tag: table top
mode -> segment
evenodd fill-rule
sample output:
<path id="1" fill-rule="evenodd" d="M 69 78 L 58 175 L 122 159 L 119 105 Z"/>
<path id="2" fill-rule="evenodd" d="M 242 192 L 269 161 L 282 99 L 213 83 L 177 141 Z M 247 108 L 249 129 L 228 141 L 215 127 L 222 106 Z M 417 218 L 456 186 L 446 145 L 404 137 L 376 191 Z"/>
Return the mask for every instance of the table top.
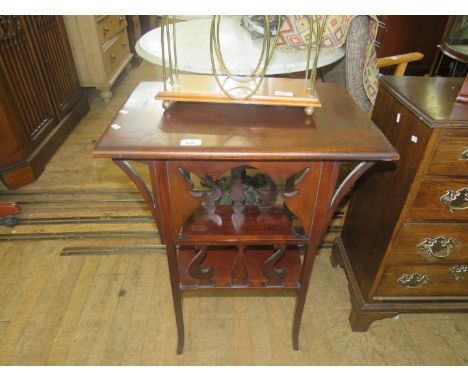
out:
<path id="1" fill-rule="evenodd" d="M 211 18 L 204 18 L 177 23 L 176 30 L 178 66 L 178 70 L 204 74 L 212 74 L 212 70 L 209 47 Z M 221 21 L 220 36 L 221 49 L 228 68 L 236 74 L 243 75 L 249 74 L 255 66 L 260 56 L 263 38 L 252 40 L 248 31 L 240 25 L 241 16 L 224 16 Z M 306 50 L 293 52 L 284 52 L 276 49 L 267 70 L 268 75 L 305 71 L 307 54 Z M 162 65 L 161 28 L 156 28 L 142 36 L 136 45 L 136 51 L 142 58 L 158 65 Z M 317 67 L 321 67 L 337 61 L 345 56 L 345 48 L 341 48 L 320 50 Z M 173 40 L 172 33 L 172 27 L 170 27 L 171 42 Z M 313 53 L 310 61 L 313 62 Z"/>
<path id="2" fill-rule="evenodd" d="M 388 161 L 398 159 L 398 154 L 380 131 L 347 93 L 344 87 L 338 84 L 324 83 L 317 84 L 317 91 L 323 107 L 317 108 L 313 116 L 306 116 L 302 107 L 193 103 L 177 102 L 165 111 L 160 102 L 154 99 L 156 93 L 162 89 L 162 82 L 141 82 L 119 111 L 93 151 L 93 156 L 125 159 L 256 160 L 382 160 Z"/>
<path id="3" fill-rule="evenodd" d="M 381 86 L 391 93 L 404 104 L 416 115 L 424 121 L 430 127 L 438 127 L 459 128 L 468 127 L 468 105 L 456 101 L 456 98 L 463 84 L 464 78 L 440 77 L 414 77 L 406 76 L 402 77 L 390 76 L 380 76 L 380 82 Z"/>

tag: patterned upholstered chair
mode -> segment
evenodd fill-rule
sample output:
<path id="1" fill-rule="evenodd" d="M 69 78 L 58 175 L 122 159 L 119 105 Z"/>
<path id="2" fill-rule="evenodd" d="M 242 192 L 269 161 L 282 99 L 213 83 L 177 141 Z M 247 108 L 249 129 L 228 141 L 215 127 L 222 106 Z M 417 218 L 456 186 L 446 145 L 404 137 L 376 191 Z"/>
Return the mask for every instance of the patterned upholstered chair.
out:
<path id="1" fill-rule="evenodd" d="M 373 106 L 365 91 L 363 83 L 363 73 L 366 51 L 366 43 L 369 31 L 370 23 L 370 16 L 358 16 L 353 19 L 350 25 L 345 46 L 346 52 L 345 56 L 337 62 L 328 66 L 324 67 L 320 70 L 322 77 L 325 82 L 336 82 L 344 84 L 350 94 L 363 110 L 371 113 Z M 377 59 L 377 67 L 381 68 L 389 66 L 397 65 L 394 75 L 400 76 L 404 74 L 408 62 L 420 60 L 423 58 L 423 54 L 416 52 Z"/>

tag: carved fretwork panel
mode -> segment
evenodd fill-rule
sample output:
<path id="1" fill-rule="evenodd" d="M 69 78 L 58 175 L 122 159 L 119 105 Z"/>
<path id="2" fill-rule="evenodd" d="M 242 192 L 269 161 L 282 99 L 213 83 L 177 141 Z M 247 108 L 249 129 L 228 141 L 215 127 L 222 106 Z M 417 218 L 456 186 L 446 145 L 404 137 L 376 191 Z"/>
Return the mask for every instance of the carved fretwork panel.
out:
<path id="1" fill-rule="evenodd" d="M 184 167 L 184 163 L 175 161 L 173 162 L 167 162 L 167 168 L 169 185 L 171 196 L 171 214 L 173 226 L 173 232 L 178 233 L 185 222 L 198 207 L 202 205 L 202 193 L 198 193 L 193 191 L 194 186 L 190 179 L 190 172 Z"/>
<path id="2" fill-rule="evenodd" d="M 238 252 L 234 263 L 232 269 L 230 279 L 231 286 L 237 286 L 235 287 L 244 286 L 248 286 L 248 278 L 249 276 L 247 267 L 245 261 L 245 245 L 238 245 Z"/>
<path id="3" fill-rule="evenodd" d="M 214 269 L 211 267 L 207 267 L 201 266 L 206 257 L 207 253 L 207 248 L 208 247 L 204 246 L 196 249 L 196 253 L 195 255 L 189 264 L 187 270 L 190 276 L 198 280 L 198 286 L 212 286 L 214 282 L 210 279 L 214 276 Z"/>
<path id="4" fill-rule="evenodd" d="M 21 138 L 25 146 L 30 146 L 31 142 L 39 143 L 38 137 L 50 127 L 56 124 L 56 118 L 53 107 L 48 95 L 47 86 L 40 75 L 41 69 L 33 43 L 25 21 L 25 16 L 0 16 L 0 85 L 11 100 L 11 105 L 17 109 L 18 121 L 22 126 L 18 129 L 22 134 Z"/>
<path id="5" fill-rule="evenodd" d="M 328 224 L 331 219 L 332 215 L 336 208 L 337 204 L 332 203 L 333 197 L 337 192 L 335 189 L 340 167 L 342 165 L 338 162 L 324 162 L 321 171 L 321 179 L 317 195 L 319 201 L 316 205 L 316 209 L 314 215 L 314 228 L 317 228 L 310 234 L 313 236 L 312 240 L 316 240 L 317 245 L 321 242 L 326 231 Z"/>
<path id="6" fill-rule="evenodd" d="M 288 270 L 285 268 L 276 268 L 275 266 L 281 259 L 285 255 L 286 245 L 281 245 L 279 246 L 275 246 L 273 253 L 264 263 L 262 271 L 264 276 L 268 278 L 267 286 L 281 286 L 284 278 L 287 274 Z"/>
<path id="7" fill-rule="evenodd" d="M 216 213 L 217 206 L 228 205 L 232 207 L 232 216 L 228 219 L 232 220 L 234 228 L 240 229 L 245 222 L 244 210 L 246 205 L 255 205 L 261 212 L 262 217 L 268 217 L 268 210 L 273 207 L 283 209 L 285 202 L 293 214 L 298 217 L 301 224 L 305 224 L 305 230 L 308 231 L 312 218 L 317 188 L 317 179 L 321 169 L 321 163 L 294 162 L 286 163 L 251 162 L 217 162 L 212 166 L 205 163 L 202 167 L 198 162 L 168 162 L 171 188 L 174 232 L 178 232 L 189 216 L 202 204 L 207 212 L 205 218 L 219 225 L 223 224 L 222 219 Z M 287 178 L 293 178 L 291 191 L 285 192 Z M 300 208 L 305 204 L 308 208 Z M 289 216 L 285 208 L 285 214 Z"/>
<path id="8" fill-rule="evenodd" d="M 25 16 L 24 19 L 35 37 L 38 59 L 48 83 L 53 99 L 53 103 L 56 110 L 57 114 L 61 116 L 67 113 L 77 99 L 80 85 L 74 64 L 62 17 L 58 16 L 44 15 L 46 16 Z"/>
<path id="9" fill-rule="evenodd" d="M 292 190 L 287 190 L 284 196 L 284 202 L 290 211 L 299 219 L 306 234 L 307 235 L 310 230 L 315 209 L 317 195 L 321 170 L 322 172 L 323 163 L 320 162 L 316 163 L 309 163 L 307 168 L 310 170 L 304 171 L 300 174 L 300 177 L 290 177 L 286 183 Z"/>

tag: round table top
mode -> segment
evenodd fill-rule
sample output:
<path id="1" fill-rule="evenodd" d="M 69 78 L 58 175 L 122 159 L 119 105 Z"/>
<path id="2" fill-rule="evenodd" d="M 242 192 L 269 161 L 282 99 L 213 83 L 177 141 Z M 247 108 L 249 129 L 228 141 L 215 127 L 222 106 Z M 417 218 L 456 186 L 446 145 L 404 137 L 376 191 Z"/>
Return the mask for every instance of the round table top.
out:
<path id="1" fill-rule="evenodd" d="M 179 70 L 183 71 L 206 74 L 212 74 L 210 55 L 210 35 L 211 17 L 176 23 L 176 41 L 178 65 Z M 261 53 L 263 38 L 252 39 L 248 31 L 240 24 L 241 16 L 224 16 L 221 21 L 220 34 L 220 43 L 223 56 L 227 66 L 231 72 L 240 75 L 249 75 L 257 63 Z M 267 70 L 266 74 L 271 75 L 304 71 L 306 67 L 307 50 L 286 52 L 276 49 Z M 162 65 L 161 28 L 152 30 L 141 37 L 136 45 L 136 51 L 144 59 L 158 65 Z M 345 55 L 345 48 L 321 50 L 319 55 L 317 67 L 322 67 L 337 61 Z M 172 42 L 172 26 L 169 27 Z M 168 56 L 166 52 L 166 66 L 168 66 Z M 313 53 L 312 51 L 311 66 L 313 61 Z"/>

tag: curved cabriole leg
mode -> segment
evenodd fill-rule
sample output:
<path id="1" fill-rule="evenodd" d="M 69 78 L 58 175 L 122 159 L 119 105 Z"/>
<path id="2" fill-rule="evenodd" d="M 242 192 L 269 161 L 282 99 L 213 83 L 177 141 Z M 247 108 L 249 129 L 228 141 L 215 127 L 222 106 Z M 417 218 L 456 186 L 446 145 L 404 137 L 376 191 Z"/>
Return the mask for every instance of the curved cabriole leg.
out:
<path id="1" fill-rule="evenodd" d="M 318 244 L 322 241 L 325 234 L 328 223 L 340 202 L 344 196 L 350 189 L 355 182 L 374 162 L 362 162 L 348 175 L 335 192 L 334 191 L 339 168 L 339 162 L 329 163 L 324 162 L 320 180 L 320 186 L 317 196 L 318 200 L 329 200 L 329 205 L 319 204 L 310 230 L 308 248 L 304 258 L 300 283 L 300 288 L 296 301 L 296 305 L 292 333 L 294 350 L 299 350 L 299 332 L 308 288 L 315 255 Z"/>

